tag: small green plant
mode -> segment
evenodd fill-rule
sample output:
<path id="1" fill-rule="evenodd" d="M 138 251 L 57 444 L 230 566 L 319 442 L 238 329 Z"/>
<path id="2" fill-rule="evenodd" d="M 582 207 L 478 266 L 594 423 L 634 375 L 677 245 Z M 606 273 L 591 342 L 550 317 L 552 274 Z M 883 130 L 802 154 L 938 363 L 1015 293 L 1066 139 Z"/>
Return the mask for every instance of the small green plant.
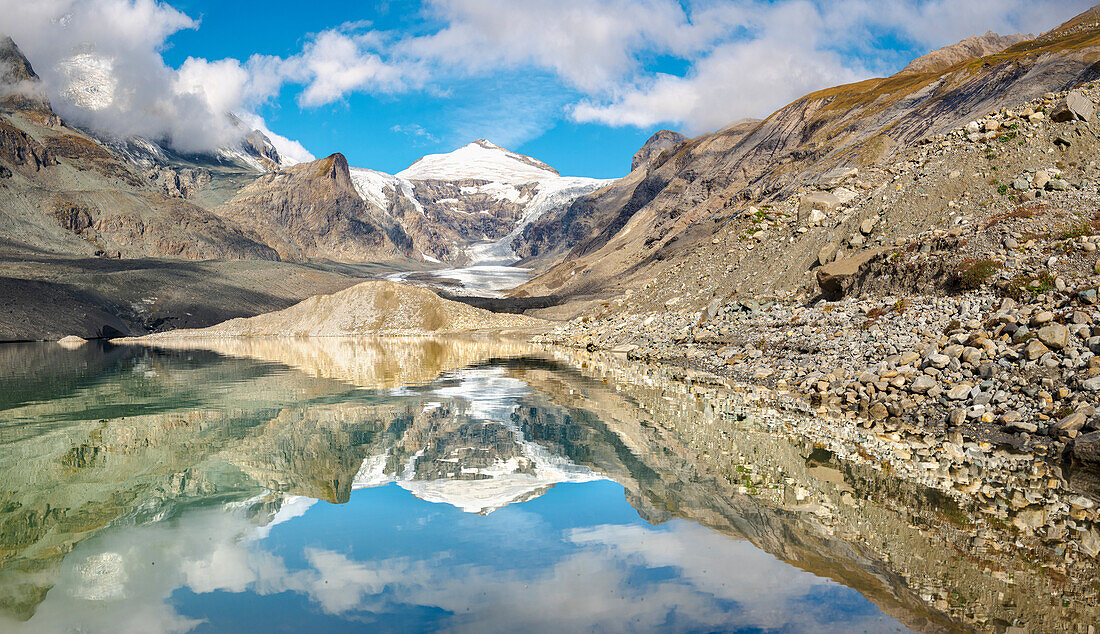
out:
<path id="1" fill-rule="evenodd" d="M 1059 233 L 1056 239 L 1063 240 L 1075 239 L 1085 236 L 1092 236 L 1096 231 L 1092 223 L 1084 222 Z"/>
<path id="2" fill-rule="evenodd" d="M 955 286 L 964 290 L 974 290 L 980 288 L 984 282 L 1002 268 L 1002 263 L 992 260 L 985 259 L 981 260 L 967 260 L 960 263 L 955 275 Z"/>
<path id="3" fill-rule="evenodd" d="M 1001 143 L 1006 143 L 1017 137 L 1017 133 L 1013 131 L 1005 134 L 1000 135 L 998 138 Z"/>
<path id="4" fill-rule="evenodd" d="M 1002 194 L 1002 195 L 1007 193 L 1008 189 L 1008 185 L 1006 184 L 1002 184 L 997 188 L 998 193 Z"/>
<path id="5" fill-rule="evenodd" d="M 1013 278 L 1009 282 L 1005 288 L 1004 294 L 1017 300 L 1033 298 L 1039 295 L 1050 291 L 1055 288 L 1054 277 L 1048 272 L 1044 271 L 1034 278 L 1029 275 L 1019 275 Z"/>

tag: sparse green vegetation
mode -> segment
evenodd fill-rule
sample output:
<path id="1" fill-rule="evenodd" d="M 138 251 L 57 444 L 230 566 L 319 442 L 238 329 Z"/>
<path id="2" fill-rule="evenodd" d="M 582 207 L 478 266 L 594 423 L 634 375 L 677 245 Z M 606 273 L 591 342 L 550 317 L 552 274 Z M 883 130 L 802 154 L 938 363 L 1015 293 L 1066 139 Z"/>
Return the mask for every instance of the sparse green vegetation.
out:
<path id="1" fill-rule="evenodd" d="M 1068 229 L 1057 235 L 1057 239 L 1062 240 L 1076 239 L 1085 236 L 1090 236 L 1096 233 L 1095 223 L 1083 222 Z"/>
<path id="2" fill-rule="evenodd" d="M 1004 294 L 1017 300 L 1031 298 L 1047 292 L 1054 288 L 1054 277 L 1048 272 L 1044 271 L 1037 277 L 1033 277 L 1029 275 L 1019 275 L 1013 278 L 1009 282 L 1005 288 Z"/>
<path id="3" fill-rule="evenodd" d="M 1006 184 L 1002 184 L 997 188 L 998 193 L 1002 194 L 1002 195 L 1007 193 L 1008 189 L 1008 185 Z"/>
<path id="4" fill-rule="evenodd" d="M 961 263 L 956 271 L 954 285 L 958 288 L 965 290 L 974 290 L 980 288 L 982 284 L 1002 268 L 1002 264 L 994 260 L 982 259 L 984 260 L 967 260 Z"/>

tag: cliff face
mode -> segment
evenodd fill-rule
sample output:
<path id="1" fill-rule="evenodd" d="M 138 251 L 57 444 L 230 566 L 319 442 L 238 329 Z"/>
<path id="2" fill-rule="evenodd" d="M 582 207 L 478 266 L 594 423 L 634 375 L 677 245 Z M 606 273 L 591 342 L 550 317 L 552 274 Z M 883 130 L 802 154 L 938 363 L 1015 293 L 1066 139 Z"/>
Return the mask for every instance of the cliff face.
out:
<path id="1" fill-rule="evenodd" d="M 240 191 L 235 197 L 215 210 L 218 216 L 243 228 L 248 235 L 276 250 L 282 260 L 303 261 L 311 259 L 327 259 L 337 261 L 367 261 L 395 257 L 411 250 L 411 244 L 402 229 L 387 219 L 382 211 L 367 204 L 357 193 L 351 179 L 345 157 L 338 153 L 325 158 L 263 175 Z"/>

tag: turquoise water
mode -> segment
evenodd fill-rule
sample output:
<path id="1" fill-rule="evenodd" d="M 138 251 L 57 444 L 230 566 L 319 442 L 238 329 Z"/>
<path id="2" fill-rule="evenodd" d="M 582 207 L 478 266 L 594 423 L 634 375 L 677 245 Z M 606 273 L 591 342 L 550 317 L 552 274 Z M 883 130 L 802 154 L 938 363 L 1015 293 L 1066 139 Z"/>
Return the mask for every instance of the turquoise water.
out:
<path id="1" fill-rule="evenodd" d="M 807 564 L 816 557 L 847 557 L 842 553 L 797 554 L 815 544 L 749 498 L 712 487 L 706 469 L 663 444 L 652 415 L 637 400 L 567 364 L 518 348 L 442 342 L 331 342 L 216 352 L 88 345 L 71 351 L 52 344 L 6 347 L 0 356 L 0 630 L 21 632 L 462 631 L 906 631 L 856 589 Z M 787 544 L 767 552 L 756 544 L 776 541 Z"/>

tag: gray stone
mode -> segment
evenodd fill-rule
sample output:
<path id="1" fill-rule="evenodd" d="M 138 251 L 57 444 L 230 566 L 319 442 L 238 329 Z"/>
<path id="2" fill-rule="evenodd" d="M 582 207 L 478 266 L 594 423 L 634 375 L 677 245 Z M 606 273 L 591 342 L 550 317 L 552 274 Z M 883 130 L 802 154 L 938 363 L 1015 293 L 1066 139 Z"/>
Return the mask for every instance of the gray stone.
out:
<path id="1" fill-rule="evenodd" d="M 969 397 L 972 389 L 971 385 L 965 383 L 961 383 L 952 387 L 947 393 L 947 397 L 951 400 L 963 400 Z"/>
<path id="2" fill-rule="evenodd" d="M 852 167 L 838 167 L 824 173 L 818 180 L 817 185 L 823 189 L 832 189 L 840 185 L 845 181 L 858 175 L 859 169 Z"/>
<path id="3" fill-rule="evenodd" d="M 840 199 L 828 192 L 813 192 L 803 197 L 799 205 L 798 212 L 798 218 L 799 224 L 804 224 L 809 220 L 811 210 L 830 211 L 840 205 Z"/>
<path id="4" fill-rule="evenodd" d="M 961 361 L 972 366 L 978 366 L 980 363 L 982 354 L 980 350 L 971 347 L 964 348 L 960 357 Z"/>
<path id="5" fill-rule="evenodd" d="M 937 353 L 933 353 L 928 356 L 929 363 L 934 367 L 938 369 L 942 369 L 947 366 L 951 359 L 951 358 L 946 355 Z"/>
<path id="6" fill-rule="evenodd" d="M 1031 189 L 1031 185 L 1026 179 L 1022 178 L 1018 178 L 1013 181 L 1012 186 L 1014 190 L 1021 191 L 1026 191 Z"/>
<path id="7" fill-rule="evenodd" d="M 1037 340 L 1030 340 L 1025 348 L 1025 355 L 1028 360 L 1037 360 L 1050 351 L 1044 344 Z"/>
<path id="8" fill-rule="evenodd" d="M 1046 185 L 1046 189 L 1049 191 L 1065 191 L 1069 189 L 1069 183 L 1062 179 L 1051 179 Z"/>
<path id="9" fill-rule="evenodd" d="M 1095 392 L 1100 391 L 1100 376 L 1099 376 L 1088 379 L 1081 382 L 1081 387 L 1085 390 L 1091 392 Z"/>
<path id="10" fill-rule="evenodd" d="M 937 384 L 934 379 L 926 375 L 920 375 L 914 379 L 910 387 L 910 391 L 922 394 L 926 393 L 933 388 Z"/>
<path id="11" fill-rule="evenodd" d="M 1057 122 L 1066 122 L 1075 120 L 1086 121 L 1091 117 L 1095 110 L 1095 106 L 1092 101 L 1077 89 L 1069 92 L 1063 100 L 1055 107 L 1050 116 L 1051 120 Z"/>
<path id="12" fill-rule="evenodd" d="M 1052 349 L 1059 350 L 1065 347 L 1068 343 L 1069 333 L 1067 328 L 1060 324 L 1051 323 L 1040 328 L 1037 334 L 1040 341 L 1048 347 Z"/>
<path id="13" fill-rule="evenodd" d="M 1019 433 L 1017 432 L 1035 433 L 1038 428 L 1036 424 L 1030 422 L 1019 420 L 1014 420 L 1007 423 L 1005 426 L 1008 431 L 1014 432 Z"/>
<path id="14" fill-rule="evenodd" d="M 825 265 L 833 261 L 836 257 L 840 247 L 834 242 L 830 242 L 820 249 L 818 253 L 818 261 L 821 265 Z"/>

